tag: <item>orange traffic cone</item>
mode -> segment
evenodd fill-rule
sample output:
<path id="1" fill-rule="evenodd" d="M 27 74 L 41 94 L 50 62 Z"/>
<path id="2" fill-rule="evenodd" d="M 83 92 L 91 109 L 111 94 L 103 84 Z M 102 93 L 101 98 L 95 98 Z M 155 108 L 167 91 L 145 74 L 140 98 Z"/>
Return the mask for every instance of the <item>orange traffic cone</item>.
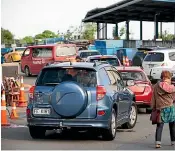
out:
<path id="1" fill-rule="evenodd" d="M 126 59 L 126 66 L 129 66 L 129 60 L 127 56 Z"/>
<path id="2" fill-rule="evenodd" d="M 20 93 L 18 105 L 18 107 L 27 107 L 27 100 L 25 99 L 24 86 L 23 80 L 23 76 L 21 76 L 21 80 Z"/>
<path id="3" fill-rule="evenodd" d="M 123 66 L 126 66 L 126 59 L 123 55 Z"/>
<path id="4" fill-rule="evenodd" d="M 5 96 L 5 91 L 3 90 L 2 94 L 1 107 L 1 126 L 8 126 L 11 124 L 8 122 L 7 115 L 6 105 Z"/>
<path id="5" fill-rule="evenodd" d="M 18 119 L 19 117 L 16 111 L 16 103 L 14 101 L 12 104 L 12 111 L 10 117 L 12 119 Z"/>

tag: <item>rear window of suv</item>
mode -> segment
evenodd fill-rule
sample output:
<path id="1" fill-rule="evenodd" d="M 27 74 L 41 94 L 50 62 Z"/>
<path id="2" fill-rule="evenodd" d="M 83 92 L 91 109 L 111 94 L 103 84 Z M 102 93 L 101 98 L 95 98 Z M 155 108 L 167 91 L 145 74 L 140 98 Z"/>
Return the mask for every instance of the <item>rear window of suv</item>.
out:
<path id="1" fill-rule="evenodd" d="M 95 87 L 97 83 L 96 75 L 96 71 L 92 69 L 80 68 L 45 68 L 41 73 L 41 75 L 40 75 L 36 85 L 39 86 L 47 86 L 51 85 L 53 86 L 65 81 L 73 81 L 78 83 L 85 87 Z"/>
<path id="2" fill-rule="evenodd" d="M 146 62 L 151 62 L 149 61 L 154 62 L 163 62 L 164 60 L 164 53 L 161 53 L 155 52 L 153 53 L 148 53 L 144 60 Z"/>
<path id="3" fill-rule="evenodd" d="M 169 58 L 171 61 L 175 61 L 175 52 L 170 52 L 169 54 Z"/>

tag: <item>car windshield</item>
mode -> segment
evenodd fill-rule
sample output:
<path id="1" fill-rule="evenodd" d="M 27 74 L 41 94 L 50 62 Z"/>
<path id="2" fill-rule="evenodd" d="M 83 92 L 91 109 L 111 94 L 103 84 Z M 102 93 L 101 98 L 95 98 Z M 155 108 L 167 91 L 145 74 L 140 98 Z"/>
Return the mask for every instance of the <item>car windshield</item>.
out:
<path id="1" fill-rule="evenodd" d="M 125 80 L 129 80 L 142 81 L 146 81 L 146 77 L 145 76 L 142 72 L 138 71 L 119 71 L 124 81 Z"/>
<path id="2" fill-rule="evenodd" d="M 88 56 L 99 55 L 101 54 L 98 52 L 81 52 L 81 57 L 83 58 L 87 58 Z"/>
<path id="3" fill-rule="evenodd" d="M 71 46 L 57 46 L 56 51 L 56 55 L 57 57 L 62 56 L 67 56 L 76 55 L 76 48 L 73 46 L 69 47 Z"/>
<path id="4" fill-rule="evenodd" d="M 85 87 L 95 87 L 97 83 L 96 76 L 96 71 L 92 70 L 93 69 L 79 68 L 45 68 L 41 73 L 41 75 L 40 75 L 36 85 L 38 86 L 51 85 L 56 85 L 62 82 L 67 81 L 73 81 L 78 83 Z"/>
<path id="5" fill-rule="evenodd" d="M 98 61 L 102 61 L 107 62 L 111 65 L 114 66 L 119 66 L 120 65 L 118 59 L 116 58 L 94 58 L 90 59 L 90 62 Z"/>

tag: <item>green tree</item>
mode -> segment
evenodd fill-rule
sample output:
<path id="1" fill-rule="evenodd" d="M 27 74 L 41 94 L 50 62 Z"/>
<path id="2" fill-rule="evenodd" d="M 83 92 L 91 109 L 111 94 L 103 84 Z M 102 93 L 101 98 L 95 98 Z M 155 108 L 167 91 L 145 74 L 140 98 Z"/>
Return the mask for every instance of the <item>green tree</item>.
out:
<path id="1" fill-rule="evenodd" d="M 45 30 L 45 32 L 44 30 L 42 34 L 44 38 L 54 38 L 58 36 L 53 32 L 49 30 Z"/>
<path id="2" fill-rule="evenodd" d="M 12 44 L 14 39 L 14 36 L 9 30 L 5 29 L 4 30 L 1 26 L 1 44 Z"/>
<path id="3" fill-rule="evenodd" d="M 52 38 L 58 37 L 58 35 L 53 32 L 49 30 L 46 30 L 41 33 L 36 35 L 35 34 L 35 39 L 39 39 Z"/>
<path id="4" fill-rule="evenodd" d="M 37 34 L 36 36 L 35 34 L 35 39 L 43 39 L 45 37 L 41 34 Z"/>
<path id="5" fill-rule="evenodd" d="M 166 30 L 162 32 L 162 37 L 161 36 L 159 33 L 159 38 L 162 38 L 162 40 L 165 41 L 171 41 L 175 39 L 175 35 L 168 33 L 170 32 Z"/>
<path id="6" fill-rule="evenodd" d="M 29 44 L 34 42 L 34 40 L 32 36 L 28 36 L 24 37 L 21 41 L 21 43 L 25 44 Z"/>
<path id="7" fill-rule="evenodd" d="M 63 34 L 65 39 L 72 39 L 73 37 L 72 38 L 74 31 L 75 33 L 76 27 L 72 26 L 70 26 L 68 30 Z"/>
<path id="8" fill-rule="evenodd" d="M 83 26 L 82 37 L 83 39 L 90 40 L 94 40 L 95 38 L 95 34 L 97 30 L 97 25 L 94 23 L 85 23 Z"/>

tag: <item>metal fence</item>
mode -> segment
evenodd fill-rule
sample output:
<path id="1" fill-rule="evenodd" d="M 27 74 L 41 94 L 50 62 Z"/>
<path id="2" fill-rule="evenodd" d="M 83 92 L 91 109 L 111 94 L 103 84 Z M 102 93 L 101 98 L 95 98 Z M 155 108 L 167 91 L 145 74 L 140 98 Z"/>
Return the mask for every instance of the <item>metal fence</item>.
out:
<path id="1" fill-rule="evenodd" d="M 143 40 L 140 44 L 139 48 L 140 47 L 153 46 L 166 47 L 170 48 L 175 47 L 175 41 L 155 41 L 147 40 Z M 138 41 L 136 40 L 131 40 L 127 41 L 129 40 L 124 40 L 124 48 L 134 48 L 138 47 L 138 43 L 137 45 Z"/>

